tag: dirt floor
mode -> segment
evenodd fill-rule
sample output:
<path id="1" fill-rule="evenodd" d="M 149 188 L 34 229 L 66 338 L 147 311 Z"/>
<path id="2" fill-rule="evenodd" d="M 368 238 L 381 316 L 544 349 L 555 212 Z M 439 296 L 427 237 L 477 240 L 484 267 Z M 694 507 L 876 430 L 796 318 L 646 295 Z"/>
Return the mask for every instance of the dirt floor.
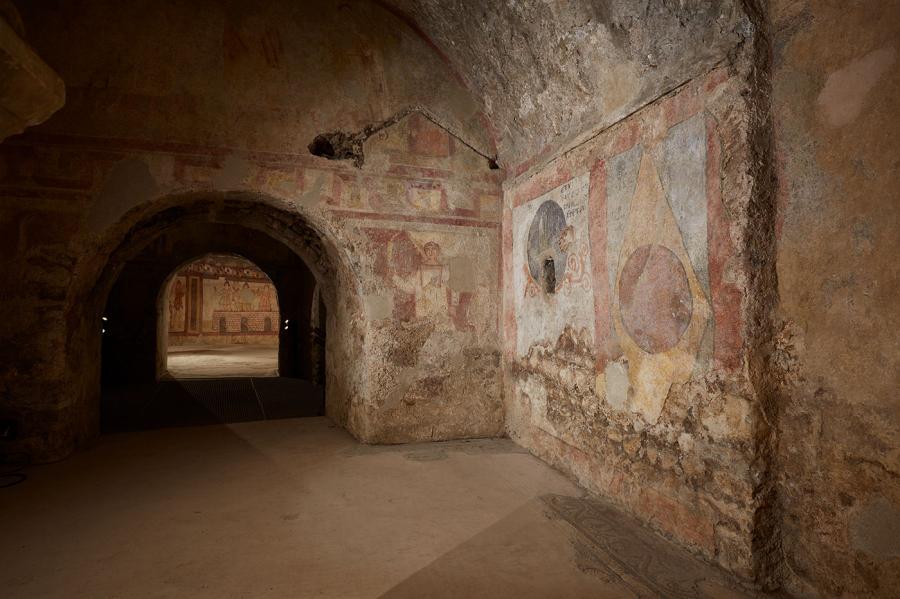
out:
<path id="1" fill-rule="evenodd" d="M 213 378 L 236 377 L 255 377 L 278 376 L 278 346 L 244 345 L 185 345 L 181 346 L 169 346 L 167 354 L 167 371 L 172 378 Z"/>
<path id="2" fill-rule="evenodd" d="M 593 598 L 652 597 L 742 597 L 719 572 L 696 561 L 606 505 L 584 497 L 574 484 L 508 440 L 482 440 L 398 446 L 362 446 L 325 418 L 303 418 L 106 435 L 94 447 L 60 463 L 29 468 L 27 481 L 0 491 L 0 586 L 3 597 L 248 597 L 421 598 L 428 597 Z"/>

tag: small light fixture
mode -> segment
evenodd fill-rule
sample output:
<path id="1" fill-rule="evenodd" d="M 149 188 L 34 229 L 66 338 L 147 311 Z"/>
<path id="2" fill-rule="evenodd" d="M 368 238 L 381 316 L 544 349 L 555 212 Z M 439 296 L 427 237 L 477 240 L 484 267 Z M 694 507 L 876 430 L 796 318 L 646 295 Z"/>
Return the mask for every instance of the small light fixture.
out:
<path id="1" fill-rule="evenodd" d="M 284 328 L 284 330 L 288 330 L 289 326 L 288 328 L 288 325 L 285 325 Z"/>
<path id="2" fill-rule="evenodd" d="M 289 319 L 285 319 L 284 322 L 285 325 L 289 324 Z"/>
<path id="3" fill-rule="evenodd" d="M 108 318 L 106 316 L 102 316 L 101 319 L 103 321 L 108 321 Z"/>
<path id="4" fill-rule="evenodd" d="M 106 332 L 105 328 L 102 328 L 101 330 L 101 334 L 104 334 Z"/>

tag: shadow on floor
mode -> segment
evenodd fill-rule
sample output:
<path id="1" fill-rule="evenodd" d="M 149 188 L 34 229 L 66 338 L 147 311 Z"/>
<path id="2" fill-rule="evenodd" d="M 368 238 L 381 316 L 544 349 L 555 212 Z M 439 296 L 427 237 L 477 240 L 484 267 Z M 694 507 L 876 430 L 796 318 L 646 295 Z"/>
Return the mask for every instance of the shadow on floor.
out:
<path id="1" fill-rule="evenodd" d="M 381 595 L 379 599 L 482 597 L 518 599 L 552 597 L 556 599 L 591 597 L 597 599 L 649 598 L 660 599 L 746 599 L 771 597 L 742 588 L 725 573 L 696 559 L 603 502 L 584 497 L 549 494 L 532 500 L 413 574 Z"/>
<path id="2" fill-rule="evenodd" d="M 324 388 L 304 380 L 281 377 L 259 378 L 189 379 L 165 379 L 153 385 L 134 385 L 105 389 L 101 402 L 101 430 L 105 433 L 155 429 L 160 428 L 243 422 L 317 416 L 324 416 Z"/>

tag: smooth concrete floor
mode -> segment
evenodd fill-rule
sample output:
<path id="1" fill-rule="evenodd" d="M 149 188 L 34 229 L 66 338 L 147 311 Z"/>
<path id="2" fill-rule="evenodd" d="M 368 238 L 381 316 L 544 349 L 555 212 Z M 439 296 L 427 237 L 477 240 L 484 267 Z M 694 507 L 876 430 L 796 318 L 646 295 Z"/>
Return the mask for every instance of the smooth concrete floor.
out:
<path id="1" fill-rule="evenodd" d="M 508 440 L 482 440 L 395 446 L 362 446 L 325 418 L 305 418 L 107 435 L 91 448 L 59 463 L 29 468 L 26 482 L 0 490 L 0 593 L 4 598 L 229 597 L 432 598 L 507 597 L 511 598 L 744 597 L 720 572 L 697 561 L 608 507 L 587 498 L 567 479 Z"/>
<path id="2" fill-rule="evenodd" d="M 167 371 L 172 378 L 216 378 L 239 377 L 259 377 L 278 376 L 278 347 L 259 345 L 184 345 L 182 346 L 169 346 L 167 353 Z"/>

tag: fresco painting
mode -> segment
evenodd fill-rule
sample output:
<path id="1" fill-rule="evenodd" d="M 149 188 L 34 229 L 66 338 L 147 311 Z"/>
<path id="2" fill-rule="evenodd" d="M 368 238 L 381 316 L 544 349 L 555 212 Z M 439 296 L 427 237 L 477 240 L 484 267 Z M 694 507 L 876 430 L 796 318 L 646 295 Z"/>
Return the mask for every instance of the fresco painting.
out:
<path id="1" fill-rule="evenodd" d="M 367 161 L 360 171 L 342 172 L 331 177 L 322 188 L 326 203 L 334 208 L 359 217 L 370 217 L 377 213 L 381 219 L 385 213 L 413 215 L 420 217 L 453 217 L 498 219 L 500 199 L 497 187 L 499 180 L 495 172 L 483 173 L 483 157 L 465 148 L 460 149 L 446 131 L 420 114 L 412 114 L 369 139 L 364 145 Z M 446 224 L 466 226 L 478 224 L 470 221 L 453 221 Z"/>
<path id="2" fill-rule="evenodd" d="M 607 259 L 612 292 L 611 307 L 615 338 L 621 353 L 598 374 L 595 389 L 612 406 L 641 414 L 648 423 L 657 422 L 672 383 L 686 381 L 694 371 L 711 316 L 706 265 L 706 201 L 704 180 L 685 184 L 681 172 L 705 173 L 706 136 L 701 114 L 694 121 L 700 125 L 674 127 L 661 145 L 646 151 L 637 147 L 609 161 L 614 165 L 607 178 Z M 622 374 L 627 375 L 628 386 L 622 384 Z M 702 213 L 705 218 L 683 217 Z M 686 229 L 685 222 L 692 222 L 692 228 Z"/>
<path id="3" fill-rule="evenodd" d="M 167 304 L 169 312 L 169 339 L 173 344 L 194 343 L 237 343 L 278 344 L 279 316 L 276 290 L 266 275 L 250 262 L 237 256 L 209 255 L 183 266 L 169 284 Z M 194 326 L 185 323 L 189 319 L 194 320 Z"/>
<path id="4" fill-rule="evenodd" d="M 186 304 L 185 300 L 186 278 L 183 276 L 175 276 L 172 282 L 168 297 L 169 323 L 169 332 L 184 332 L 186 319 Z"/>
<path id="5" fill-rule="evenodd" d="M 589 176 L 583 174 L 513 209 L 514 238 L 513 243 L 513 285 L 515 296 L 517 328 L 517 354 L 524 357 L 535 343 L 554 344 L 568 325 L 580 338 L 592 345 L 594 341 L 594 302 L 590 275 L 591 269 L 588 230 L 588 204 Z"/>
<path id="6" fill-rule="evenodd" d="M 701 111 L 670 126 L 662 135 L 632 130 L 609 146 L 611 155 L 594 158 L 593 173 L 569 175 L 561 168 L 554 176 L 566 175 L 555 187 L 524 201 L 513 209 L 513 286 L 515 309 L 517 358 L 554 377 L 574 368 L 561 363 L 548 367 L 547 357 L 564 346 L 576 349 L 565 359 L 590 373 L 597 405 L 578 408 L 593 413 L 602 404 L 617 412 L 640 414 L 648 424 L 657 422 L 673 383 L 682 383 L 708 367 L 713 356 L 715 326 L 710 289 L 707 163 L 708 133 L 705 113 Z M 566 400 L 550 393 L 533 378 L 525 377 L 522 389 L 532 407 L 532 424 L 558 437 L 579 444 L 547 417 Z"/>
<path id="7" fill-rule="evenodd" d="M 495 265 L 492 261 L 482 262 L 477 257 L 494 255 L 492 249 L 486 238 L 477 234 L 436 231 L 417 231 L 374 228 L 366 230 L 375 245 L 375 267 L 387 289 L 392 317 L 401 322 L 430 322 L 438 332 L 461 332 L 490 331 L 495 329 L 495 323 L 486 309 L 490 287 L 488 283 Z"/>

